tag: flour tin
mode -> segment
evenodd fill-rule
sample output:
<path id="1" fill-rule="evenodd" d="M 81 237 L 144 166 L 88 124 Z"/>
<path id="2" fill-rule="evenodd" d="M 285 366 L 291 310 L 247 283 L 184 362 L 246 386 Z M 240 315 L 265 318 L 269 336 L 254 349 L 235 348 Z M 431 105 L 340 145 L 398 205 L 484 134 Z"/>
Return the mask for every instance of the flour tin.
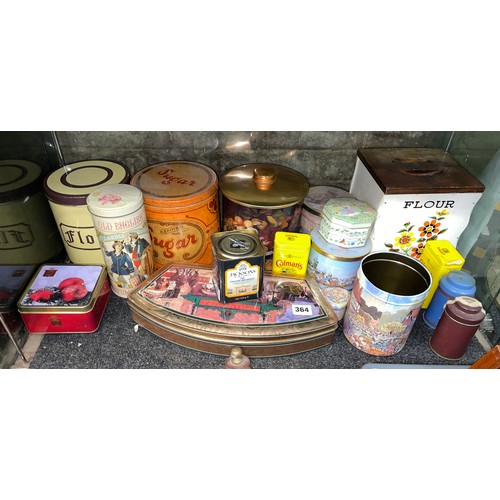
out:
<path id="1" fill-rule="evenodd" d="M 361 247 L 365 246 L 376 217 L 376 212 L 371 206 L 364 202 L 351 198 L 336 198 L 328 201 L 323 208 L 321 222 L 319 228 L 320 234 L 329 242 L 345 248 Z"/>
<path id="2" fill-rule="evenodd" d="M 217 293 L 217 297 L 220 302 L 225 303 L 260 298 L 262 294 L 265 264 L 265 257 L 266 251 L 259 238 L 257 230 L 253 228 L 221 232 L 212 235 L 214 268 L 214 285 Z"/>
<path id="3" fill-rule="evenodd" d="M 373 252 L 364 258 L 358 270 L 356 281 L 350 297 L 344 318 L 343 331 L 346 338 L 354 346 L 364 352 L 377 356 L 388 356 L 398 353 L 405 345 L 421 308 L 422 303 L 430 288 L 432 281 L 430 273 L 420 262 L 405 255 L 391 252 Z"/>
<path id="4" fill-rule="evenodd" d="M 368 203 L 377 210 L 377 218 L 370 236 L 374 251 L 387 250 L 420 259 L 427 242 L 443 237 L 455 246 L 468 223 L 472 210 L 481 197 L 485 186 L 463 167 L 449 154 L 438 148 L 366 148 L 358 150 L 354 172 L 349 191 L 354 197 Z"/>
<path id="5" fill-rule="evenodd" d="M 275 234 L 279 231 L 298 232 L 300 228 L 300 219 L 303 201 L 309 190 L 309 183 L 306 177 L 296 170 L 280 165 L 265 163 L 252 163 L 235 167 L 227 171 L 220 179 L 220 189 L 222 196 L 222 230 L 236 230 L 246 228 L 254 228 L 258 231 L 260 239 L 267 251 L 267 257 L 272 256 Z"/>
<path id="6" fill-rule="evenodd" d="M 133 176 L 131 183 L 143 192 L 145 207 L 152 243 L 155 266 L 157 270 L 165 265 L 173 263 L 212 265 L 212 250 L 211 235 L 219 231 L 218 188 L 218 179 L 215 171 L 204 164 L 186 161 L 168 161 L 146 167 Z"/>
<path id="7" fill-rule="evenodd" d="M 12 265 L 25 264 L 39 264 L 59 257 L 63 252 L 63 245 L 51 211 L 42 189 L 42 170 L 40 166 L 30 161 L 14 160 L 1 160 L 0 165 L 0 264 Z"/>
<path id="8" fill-rule="evenodd" d="M 296 233 L 290 232 L 280 231 L 275 234 L 273 257 L 272 264 L 272 274 L 276 276 L 292 276 L 298 278 L 302 278 L 306 275 L 311 243 L 311 239 L 309 234 Z"/>
<path id="9" fill-rule="evenodd" d="M 310 187 L 309 191 L 303 203 L 300 221 L 300 232 L 310 234 L 315 226 L 319 226 L 321 221 L 321 214 L 325 204 L 331 199 L 341 197 L 343 198 L 352 196 L 347 191 L 333 186 L 321 185 Z"/>
<path id="10" fill-rule="evenodd" d="M 129 179 L 129 171 L 127 167 L 119 163 L 105 160 L 89 160 L 68 164 L 58 169 L 47 176 L 44 181 L 44 188 L 45 194 L 48 199 L 68 256 L 71 262 L 78 264 L 105 264 L 91 215 L 87 207 L 87 198 L 90 193 L 99 187 L 108 184 L 114 184 L 127 183 Z"/>
<path id="11" fill-rule="evenodd" d="M 93 219 L 95 229 L 107 268 L 113 292 L 122 298 L 126 298 L 134 288 L 151 274 L 154 270 L 151 242 L 144 208 L 142 192 L 136 187 L 126 184 L 109 184 L 92 191 L 87 198 L 87 205 Z"/>
<path id="12" fill-rule="evenodd" d="M 98 265 L 83 265 L 47 264 L 39 267 L 31 281 L 24 290 L 17 303 L 18 309 L 28 332 L 33 334 L 60 333 L 92 333 L 98 329 L 109 297 L 110 289 L 105 267 Z"/>
<path id="13" fill-rule="evenodd" d="M 308 262 L 308 273 L 317 280 L 320 286 L 344 288 L 348 290 L 352 290 L 361 261 L 371 251 L 371 246 L 370 242 L 366 243 L 364 247 L 345 248 L 329 243 L 319 232 L 319 228 L 315 227 L 311 234 L 311 247 Z"/>

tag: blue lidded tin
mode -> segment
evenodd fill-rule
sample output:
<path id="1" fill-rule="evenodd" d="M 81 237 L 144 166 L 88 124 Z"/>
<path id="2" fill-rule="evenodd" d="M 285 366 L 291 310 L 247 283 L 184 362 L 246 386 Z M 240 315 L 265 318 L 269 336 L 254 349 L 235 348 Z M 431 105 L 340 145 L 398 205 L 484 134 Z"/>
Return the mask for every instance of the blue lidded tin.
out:
<path id="1" fill-rule="evenodd" d="M 459 270 L 453 270 L 440 279 L 438 288 L 434 294 L 429 306 L 425 311 L 423 315 L 423 319 L 426 324 L 433 329 L 435 329 L 443 313 L 444 308 L 447 301 L 454 299 L 459 296 L 463 296 L 474 297 L 476 290 L 475 280 L 473 276 L 465 271 Z"/>

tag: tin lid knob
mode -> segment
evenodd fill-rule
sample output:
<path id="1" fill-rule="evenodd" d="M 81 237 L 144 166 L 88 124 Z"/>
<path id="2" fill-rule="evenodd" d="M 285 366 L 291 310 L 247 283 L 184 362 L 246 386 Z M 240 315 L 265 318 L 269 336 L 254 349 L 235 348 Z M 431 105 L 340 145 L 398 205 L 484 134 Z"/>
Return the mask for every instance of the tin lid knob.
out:
<path id="1" fill-rule="evenodd" d="M 254 169 L 252 178 L 255 185 L 259 190 L 268 190 L 276 180 L 276 173 L 274 168 L 266 166 L 261 166 Z"/>
<path id="2" fill-rule="evenodd" d="M 230 359 L 233 364 L 237 365 L 242 363 L 243 359 L 243 353 L 241 348 L 239 347 L 235 347 L 231 349 L 230 355 Z"/>

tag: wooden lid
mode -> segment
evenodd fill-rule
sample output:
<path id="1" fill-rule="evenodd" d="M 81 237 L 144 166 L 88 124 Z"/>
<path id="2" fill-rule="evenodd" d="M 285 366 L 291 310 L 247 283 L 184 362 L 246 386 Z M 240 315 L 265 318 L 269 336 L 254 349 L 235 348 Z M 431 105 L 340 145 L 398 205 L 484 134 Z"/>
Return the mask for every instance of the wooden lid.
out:
<path id="1" fill-rule="evenodd" d="M 484 192 L 485 186 L 462 166 L 449 154 L 438 148 L 364 148 L 358 150 L 357 154 L 380 188 L 386 194 L 404 194 L 408 193 L 417 194 L 444 193 L 469 193 Z"/>

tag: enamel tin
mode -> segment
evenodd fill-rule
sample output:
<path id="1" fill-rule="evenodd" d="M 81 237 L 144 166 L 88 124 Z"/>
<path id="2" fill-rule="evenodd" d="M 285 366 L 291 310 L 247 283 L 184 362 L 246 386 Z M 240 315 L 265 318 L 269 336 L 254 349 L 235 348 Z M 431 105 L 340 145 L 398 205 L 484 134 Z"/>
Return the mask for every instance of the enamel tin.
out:
<path id="1" fill-rule="evenodd" d="M 28 332 L 33 334 L 48 333 L 91 333 L 97 331 L 109 297 L 110 289 L 105 267 L 99 265 L 47 264 L 40 267 L 21 295 L 17 303 L 18 309 Z"/>

